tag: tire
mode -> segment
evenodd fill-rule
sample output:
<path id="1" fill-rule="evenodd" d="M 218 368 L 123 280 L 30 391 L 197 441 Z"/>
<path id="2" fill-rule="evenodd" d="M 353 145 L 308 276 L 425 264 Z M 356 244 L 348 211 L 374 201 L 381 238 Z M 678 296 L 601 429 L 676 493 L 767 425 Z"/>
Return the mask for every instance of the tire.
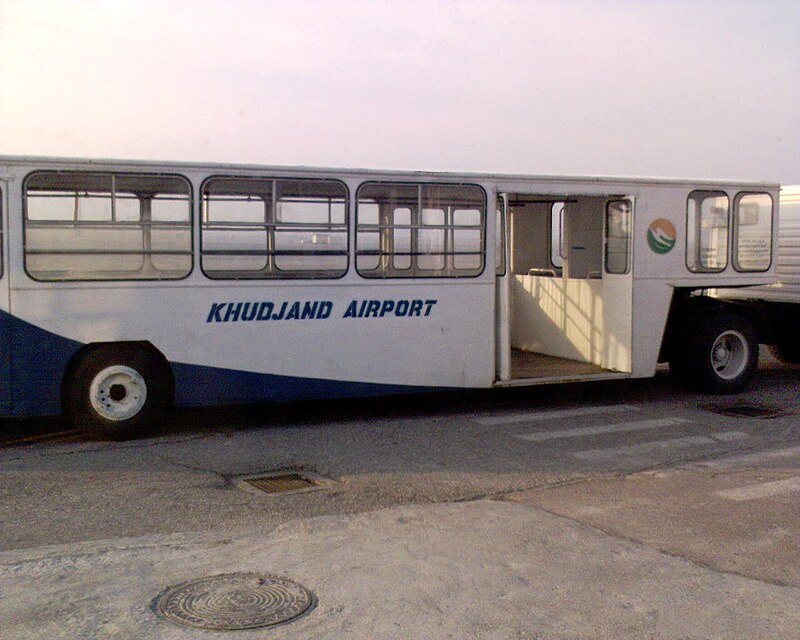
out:
<path id="1" fill-rule="evenodd" d="M 743 389 L 751 379 L 756 369 L 758 361 L 758 343 L 755 331 L 749 321 L 742 317 L 728 312 L 719 312 L 712 315 L 698 318 L 692 325 L 691 332 L 684 332 L 682 343 L 678 349 L 679 353 L 670 363 L 670 369 L 686 386 L 699 391 L 717 394 L 735 393 Z"/>
<path id="2" fill-rule="evenodd" d="M 78 358 L 64 382 L 62 400 L 65 414 L 70 422 L 77 428 L 87 429 L 100 436 L 116 440 L 127 439 L 146 434 L 154 428 L 156 420 L 163 414 L 172 396 L 172 381 L 166 361 L 156 356 L 149 347 L 133 344 L 120 344 L 97 347 L 90 349 Z"/>

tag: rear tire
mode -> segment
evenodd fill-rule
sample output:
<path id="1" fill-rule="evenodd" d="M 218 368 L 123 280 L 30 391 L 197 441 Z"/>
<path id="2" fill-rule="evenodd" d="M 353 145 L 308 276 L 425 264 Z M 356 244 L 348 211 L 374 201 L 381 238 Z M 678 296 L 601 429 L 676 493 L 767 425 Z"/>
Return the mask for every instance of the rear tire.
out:
<path id="1" fill-rule="evenodd" d="M 752 377 L 756 369 L 758 360 L 758 344 L 755 331 L 749 321 L 742 317 L 728 312 L 719 312 L 712 315 L 696 319 L 689 331 L 685 332 L 677 354 L 670 363 L 671 372 L 685 385 L 696 390 L 717 394 L 734 393 L 743 389 Z"/>
<path id="2" fill-rule="evenodd" d="M 64 411 L 71 423 L 78 428 L 87 428 L 96 434 L 109 439 L 122 440 L 142 435 L 154 429 L 156 420 L 164 413 L 171 397 L 171 377 L 167 371 L 168 365 L 144 346 L 133 344 L 102 345 L 89 350 L 79 357 L 64 383 L 63 397 Z"/>

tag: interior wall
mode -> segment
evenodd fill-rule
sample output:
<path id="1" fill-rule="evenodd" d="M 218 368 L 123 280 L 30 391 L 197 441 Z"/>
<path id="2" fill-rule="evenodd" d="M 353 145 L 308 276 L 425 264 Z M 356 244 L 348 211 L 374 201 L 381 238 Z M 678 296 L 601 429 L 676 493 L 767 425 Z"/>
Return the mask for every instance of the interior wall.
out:
<path id="1" fill-rule="evenodd" d="M 602 272 L 602 266 L 605 206 L 606 197 L 583 196 L 565 203 L 563 228 L 565 253 L 564 268 L 564 275 L 568 278 L 586 278 L 595 274 L 599 276 Z"/>
<path id="2" fill-rule="evenodd" d="M 584 362 L 602 365 L 605 339 L 602 293 L 603 280 L 557 278 L 522 275 L 513 275 L 511 282 L 511 344 L 513 348 Z"/>
<path id="3" fill-rule="evenodd" d="M 550 203 L 527 203 L 510 207 L 511 255 L 511 271 L 516 274 L 528 274 L 531 269 L 553 269 L 550 259 Z"/>

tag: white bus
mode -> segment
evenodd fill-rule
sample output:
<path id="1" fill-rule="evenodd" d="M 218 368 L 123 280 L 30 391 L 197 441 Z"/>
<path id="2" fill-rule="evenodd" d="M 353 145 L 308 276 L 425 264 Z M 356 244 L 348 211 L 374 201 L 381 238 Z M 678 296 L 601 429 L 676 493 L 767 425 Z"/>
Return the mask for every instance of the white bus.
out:
<path id="1" fill-rule="evenodd" d="M 778 185 L 761 183 L 440 173 L 12 157 L 0 157 L 0 355 L 0 416 L 33 416 L 64 412 L 71 421 L 121 438 L 142 431 L 172 401 L 180 406 L 343 397 L 461 388 L 478 388 L 647 377 L 664 361 L 688 384 L 716 393 L 742 389 L 756 366 L 759 335 L 746 313 L 704 294 L 710 288 L 774 283 Z"/>

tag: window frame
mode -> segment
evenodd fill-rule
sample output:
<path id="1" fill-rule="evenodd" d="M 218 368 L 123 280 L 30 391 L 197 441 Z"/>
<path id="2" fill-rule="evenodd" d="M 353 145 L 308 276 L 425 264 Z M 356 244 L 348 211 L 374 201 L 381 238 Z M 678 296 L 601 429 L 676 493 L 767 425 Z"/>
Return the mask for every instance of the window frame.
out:
<path id="1" fill-rule="evenodd" d="M 733 223 L 732 246 L 732 258 L 731 262 L 735 270 L 740 273 L 763 273 L 769 271 L 773 264 L 775 259 L 773 247 L 775 232 L 775 200 L 769 192 L 765 191 L 742 191 L 737 193 L 733 200 L 732 215 Z M 740 233 L 739 204 L 746 196 L 767 196 L 770 201 L 769 252 L 769 261 L 766 267 L 762 269 L 745 269 L 741 267 L 738 260 L 739 255 L 739 239 Z"/>
<path id="2" fill-rule="evenodd" d="M 686 197 L 686 241 L 685 264 L 690 273 L 722 273 L 728 268 L 731 262 L 730 258 L 732 242 L 731 224 L 732 216 L 732 199 L 729 193 L 721 189 L 693 189 Z M 725 197 L 727 201 L 726 210 L 726 242 L 723 266 L 714 268 L 703 266 L 701 262 L 702 248 L 702 204 L 698 208 L 694 229 L 690 228 L 689 211 L 689 205 L 695 194 L 705 194 L 701 201 L 710 198 Z M 689 238 L 690 230 L 694 239 L 694 255 L 690 256 L 690 243 Z M 690 257 L 696 260 L 696 266 L 690 265 Z"/>
<path id="3" fill-rule="evenodd" d="M 460 182 L 440 182 L 376 180 L 368 180 L 358 185 L 354 199 L 355 208 L 354 251 L 355 270 L 361 278 L 372 280 L 389 279 L 393 280 L 404 279 L 430 280 L 435 279 L 472 279 L 481 277 L 486 272 L 487 258 L 487 242 L 488 198 L 486 190 L 480 184 Z M 360 219 L 362 189 L 373 186 L 391 187 L 415 187 L 417 191 L 417 206 L 411 210 L 411 224 L 399 228 L 408 228 L 411 232 L 410 252 L 397 252 L 382 253 L 381 249 L 373 250 L 359 250 L 359 235 L 377 230 L 380 238 L 381 231 L 385 230 L 392 236 L 398 227 L 391 225 L 381 225 L 380 218 L 377 223 L 369 223 L 369 228 L 361 229 Z M 423 212 L 432 208 L 422 206 L 424 202 L 422 196 L 424 189 L 440 188 L 463 188 L 477 191 L 480 195 L 481 205 L 478 210 L 480 221 L 478 225 L 456 225 L 451 223 L 455 211 L 469 210 L 465 207 L 450 203 L 444 213 L 444 224 L 438 225 L 424 224 L 422 220 Z M 393 262 L 396 255 L 407 255 L 412 258 L 410 267 L 403 270 L 409 273 L 401 273 L 396 268 L 389 271 L 380 269 L 380 259 L 378 269 L 363 269 L 359 267 L 359 257 L 374 255 L 378 257 L 387 257 Z M 426 229 L 440 229 L 444 232 L 443 249 L 442 253 L 424 253 L 415 251 L 419 238 L 419 231 Z M 476 252 L 459 252 L 449 248 L 454 242 L 454 232 L 460 230 L 477 230 L 480 235 L 480 249 Z M 479 256 L 481 265 L 474 269 L 455 268 L 453 259 L 458 255 Z M 413 259 L 423 256 L 442 256 L 446 265 L 441 269 L 433 269 L 419 266 L 418 261 Z"/>
<path id="4" fill-rule="evenodd" d="M 201 271 L 208 280 L 219 281 L 276 281 L 299 280 L 336 280 L 346 277 L 350 269 L 351 194 L 348 185 L 342 179 L 331 177 L 318 177 L 259 175 L 244 175 L 214 174 L 205 178 L 199 186 L 199 244 L 198 255 Z M 280 200 L 276 195 L 278 182 L 331 183 L 343 188 L 344 212 L 341 232 L 345 238 L 345 249 L 340 252 L 322 252 L 316 255 L 344 256 L 345 264 L 342 270 L 325 274 L 320 270 L 284 270 L 284 273 L 265 273 L 257 276 L 258 271 L 239 270 L 239 275 L 224 275 L 226 273 L 233 273 L 238 270 L 218 270 L 222 275 L 216 275 L 213 270 L 209 271 L 204 264 L 204 255 L 216 255 L 203 250 L 204 238 L 206 187 L 215 180 L 226 180 L 266 184 L 271 183 L 271 191 L 270 204 L 273 220 L 262 224 L 263 230 L 271 234 L 274 242 L 275 230 L 281 226 L 290 227 L 294 224 L 298 226 L 314 226 L 310 224 L 279 222 L 277 218 L 278 204 Z M 277 256 L 294 254 L 283 254 L 280 250 L 267 248 L 263 256 L 267 258 L 264 270 L 269 266 L 269 259 Z M 236 253 L 215 254 L 236 256 Z M 280 268 L 272 267 L 272 270 L 280 272 Z M 315 255 L 312 251 L 305 255 Z M 244 256 L 249 254 L 239 253 Z"/>
<path id="5" fill-rule="evenodd" d="M 138 282 L 143 283 L 176 282 L 188 279 L 194 271 L 195 257 L 194 247 L 195 209 L 194 184 L 184 174 L 154 171 L 103 170 L 47 169 L 37 169 L 27 174 L 23 180 L 21 193 L 22 205 L 22 243 L 23 269 L 28 278 L 36 282 L 51 284 L 56 283 L 92 283 Z M 28 268 L 28 231 L 30 219 L 28 213 L 29 182 L 37 176 L 54 174 L 98 177 L 107 176 L 111 178 L 112 189 L 108 192 L 111 199 L 113 212 L 116 206 L 114 202 L 116 190 L 113 185 L 116 177 L 131 178 L 160 178 L 181 180 L 185 185 L 188 209 L 188 216 L 185 226 L 189 233 L 188 252 L 148 252 L 144 249 L 140 252 L 124 252 L 114 251 L 100 252 L 87 250 L 83 255 L 158 255 L 189 255 L 189 269 L 179 277 L 138 278 L 134 277 L 90 278 L 65 278 L 53 279 L 34 276 Z M 87 226 L 94 224 L 117 224 L 121 221 L 113 219 L 113 213 L 111 220 L 87 220 Z M 121 227 L 135 227 L 135 223 L 119 225 Z"/>

